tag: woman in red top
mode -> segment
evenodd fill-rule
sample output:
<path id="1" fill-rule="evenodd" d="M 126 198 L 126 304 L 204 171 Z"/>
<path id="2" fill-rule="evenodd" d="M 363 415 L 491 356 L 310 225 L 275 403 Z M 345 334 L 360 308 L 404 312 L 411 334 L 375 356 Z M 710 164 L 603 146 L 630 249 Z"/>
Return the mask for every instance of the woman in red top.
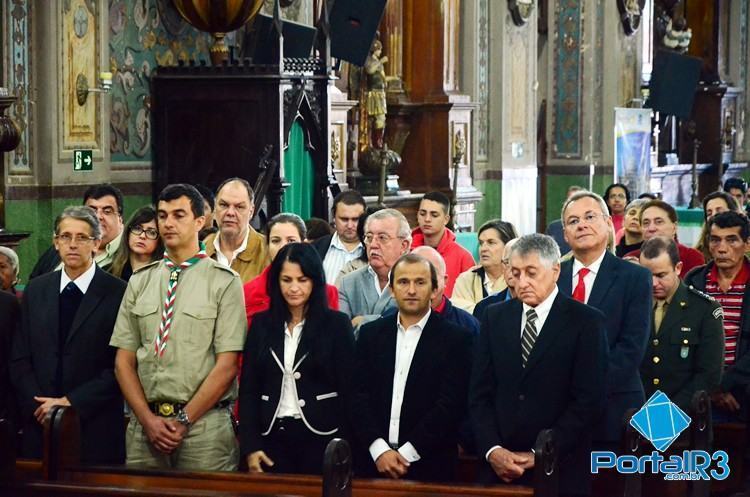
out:
<path id="1" fill-rule="evenodd" d="M 630 193 L 626 185 L 619 183 L 615 183 L 608 186 L 604 194 L 604 198 L 608 207 L 614 228 L 616 235 L 623 227 L 626 206 L 630 203 Z"/>
<path id="2" fill-rule="evenodd" d="M 303 242 L 306 237 L 306 228 L 302 219 L 294 213 L 280 213 L 270 219 L 266 227 L 266 236 L 268 243 L 269 255 L 272 261 L 278 252 L 287 244 Z M 246 312 L 249 330 L 254 315 L 270 308 L 270 299 L 268 293 L 267 277 L 270 269 L 270 264 L 260 275 L 244 285 L 244 293 Z M 336 287 L 327 284 L 326 291 L 329 307 L 334 310 L 339 310 L 338 293 Z"/>

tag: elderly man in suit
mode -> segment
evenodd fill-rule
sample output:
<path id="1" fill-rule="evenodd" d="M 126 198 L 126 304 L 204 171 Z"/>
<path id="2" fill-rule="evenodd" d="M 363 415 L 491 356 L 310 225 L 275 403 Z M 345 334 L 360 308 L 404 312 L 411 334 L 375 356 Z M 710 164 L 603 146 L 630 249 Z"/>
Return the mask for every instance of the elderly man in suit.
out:
<path id="1" fill-rule="evenodd" d="M 439 290 L 435 267 L 420 255 L 408 254 L 398 260 L 391 271 L 390 286 L 398 306 L 398 313 L 377 320 L 363 326 L 358 340 L 354 399 L 356 414 L 353 430 L 363 455 L 358 459 L 363 474 L 379 474 L 392 478 L 436 481 L 452 479 L 457 461 L 459 424 L 465 413 L 472 336 L 469 332 L 444 319 L 431 309 L 431 301 Z"/>
<path id="2" fill-rule="evenodd" d="M 604 408 L 607 353 L 604 317 L 599 311 L 579 303 L 559 292 L 556 283 L 560 274 L 559 249 L 555 241 L 547 235 L 533 234 L 519 238 L 512 251 L 510 260 L 518 298 L 488 307 L 483 316 L 479 341 L 475 351 L 469 398 L 469 407 L 479 454 L 489 463 L 482 467 L 481 481 L 485 483 L 518 481 L 528 483 L 534 464 L 533 446 L 539 431 L 550 428 L 555 431 L 560 458 L 560 491 L 567 495 L 587 495 L 590 491 L 589 455 L 591 450 L 591 426 Z"/>
<path id="3" fill-rule="evenodd" d="M 340 311 L 349 315 L 356 330 L 363 324 L 375 320 L 387 309 L 393 305 L 393 298 L 388 285 L 391 268 L 401 256 L 408 252 L 411 244 L 411 232 L 406 218 L 396 209 L 384 209 L 374 213 L 367 218 L 365 226 L 365 241 L 368 259 L 367 265 L 343 277 L 339 289 L 339 297 Z"/>
<path id="4" fill-rule="evenodd" d="M 93 260 L 103 235 L 94 209 L 83 207 L 67 207 L 55 221 L 54 245 L 63 263 L 63 269 L 33 279 L 26 288 L 22 304 L 22 323 L 19 332 L 14 336 L 10 372 L 17 393 L 23 434 L 21 454 L 26 457 L 40 458 L 42 453 L 42 424 L 49 410 L 55 405 L 72 406 L 79 413 L 81 424 L 81 457 L 84 462 L 111 464 L 124 462 L 123 398 L 114 375 L 115 348 L 108 346 L 126 284 L 100 269 Z"/>
<path id="5" fill-rule="evenodd" d="M 623 415 L 629 408 L 640 408 L 645 401 L 644 392 L 639 373 L 639 369 L 644 356 L 651 327 L 652 311 L 651 275 L 648 270 L 630 262 L 619 259 L 607 250 L 607 243 L 613 229 L 606 202 L 598 195 L 588 191 L 580 191 L 571 196 L 565 203 L 562 210 L 565 237 L 572 249 L 573 257 L 561 264 L 559 287 L 560 292 L 603 312 L 606 317 L 606 325 L 609 350 L 609 360 L 607 388 L 607 405 L 604 415 L 594 427 L 594 444 L 596 448 L 615 451 L 618 447 L 623 425 Z"/>

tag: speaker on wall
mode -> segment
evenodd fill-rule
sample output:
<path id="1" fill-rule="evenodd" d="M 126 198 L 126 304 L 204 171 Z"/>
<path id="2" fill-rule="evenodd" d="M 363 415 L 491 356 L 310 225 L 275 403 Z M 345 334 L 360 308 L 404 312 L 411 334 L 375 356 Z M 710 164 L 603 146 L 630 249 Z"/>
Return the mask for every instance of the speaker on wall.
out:
<path id="1" fill-rule="evenodd" d="M 329 17 L 331 37 L 331 56 L 346 61 L 362 67 L 368 54 L 386 5 L 386 0 L 334 0 Z"/>
<path id="2" fill-rule="evenodd" d="M 701 59 L 666 50 L 657 50 L 655 57 L 652 75 L 650 83 L 650 95 L 646 106 L 665 115 L 672 115 L 685 119 L 690 117 L 696 90 L 700 75 L 702 63 Z"/>
<path id="3" fill-rule="evenodd" d="M 255 64 L 272 64 L 273 43 L 277 41 L 273 29 L 273 17 L 258 13 L 255 18 L 251 29 L 246 32 L 245 43 L 246 56 L 250 56 Z M 289 21 L 282 20 L 283 45 L 284 57 L 305 58 L 310 56 L 316 31 L 313 27 Z"/>

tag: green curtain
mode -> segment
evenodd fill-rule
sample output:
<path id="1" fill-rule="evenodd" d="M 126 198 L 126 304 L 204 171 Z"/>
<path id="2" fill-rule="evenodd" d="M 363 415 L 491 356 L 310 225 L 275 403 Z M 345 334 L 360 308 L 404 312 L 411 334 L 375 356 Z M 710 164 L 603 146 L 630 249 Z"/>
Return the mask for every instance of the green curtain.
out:
<path id="1" fill-rule="evenodd" d="M 297 119 L 293 124 L 291 129 L 287 148 L 284 153 L 284 166 L 285 180 L 291 185 L 284 191 L 283 211 L 295 213 L 305 220 L 309 219 L 312 215 L 314 187 L 314 169 L 312 157 L 305 145 L 304 129 Z"/>

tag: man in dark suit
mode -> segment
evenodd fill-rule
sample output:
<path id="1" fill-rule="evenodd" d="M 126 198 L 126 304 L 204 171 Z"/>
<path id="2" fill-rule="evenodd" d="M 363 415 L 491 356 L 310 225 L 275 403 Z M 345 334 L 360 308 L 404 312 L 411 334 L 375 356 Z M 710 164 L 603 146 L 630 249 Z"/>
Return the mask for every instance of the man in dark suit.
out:
<path id="1" fill-rule="evenodd" d="M 362 474 L 432 481 L 451 480 L 454 474 L 457 457 L 458 428 L 465 411 L 470 363 L 471 335 L 431 311 L 430 304 L 438 286 L 435 267 L 419 255 L 407 254 L 398 259 L 391 272 L 390 286 L 399 309 L 398 314 L 382 318 L 362 326 L 357 345 L 357 374 L 355 390 L 356 415 L 353 428 L 361 448 Z"/>
<path id="2" fill-rule="evenodd" d="M 594 427 L 594 446 L 606 450 L 617 450 L 623 426 L 623 415 L 629 408 L 640 408 L 645 401 L 644 392 L 639 373 L 639 369 L 644 356 L 651 327 L 652 311 L 651 275 L 648 270 L 630 262 L 619 259 L 606 249 L 613 228 L 606 204 L 600 196 L 588 191 L 580 191 L 571 196 L 563 206 L 562 215 L 566 239 L 573 250 L 573 257 L 561 264 L 559 287 L 560 292 L 601 311 L 605 315 L 609 353 L 607 392 L 607 405 L 604 415 Z"/>
<path id="3" fill-rule="evenodd" d="M 102 236 L 96 214 L 90 207 L 67 207 L 55 222 L 54 245 L 61 257 L 63 268 L 32 280 L 26 288 L 22 304 L 22 324 L 13 341 L 10 373 L 17 395 L 23 432 L 21 454 L 26 457 L 40 458 L 42 451 L 42 426 L 45 417 L 54 405 L 73 406 L 81 418 L 81 457 L 83 462 L 112 464 L 124 462 L 123 399 L 114 375 L 115 348 L 108 346 L 126 284 L 101 270 L 93 261 Z"/>
<path id="4" fill-rule="evenodd" d="M 366 210 L 366 202 L 360 193 L 355 190 L 348 190 L 337 194 L 333 201 L 332 214 L 334 221 L 335 233 L 323 237 L 313 242 L 313 246 L 321 257 L 328 284 L 334 285 L 341 271 L 347 263 L 364 255 L 365 249 L 359 238 L 357 228 L 360 217 L 364 215 Z"/>
<path id="5" fill-rule="evenodd" d="M 598 311 L 575 301 L 559 292 L 556 285 L 560 270 L 558 245 L 548 235 L 532 234 L 519 238 L 512 251 L 511 262 L 518 298 L 488 308 L 483 317 L 472 370 L 469 400 L 469 408 L 479 453 L 489 464 L 482 467 L 480 480 L 487 484 L 502 481 L 529 482 L 534 463 L 533 447 L 539 431 L 549 428 L 554 429 L 560 458 L 560 491 L 567 495 L 587 495 L 590 491 L 589 461 L 591 446 L 591 426 L 604 408 L 607 352 L 604 316 Z"/>
<path id="6" fill-rule="evenodd" d="M 12 336 L 16 329 L 20 321 L 20 306 L 17 297 L 10 293 L 0 291 L 0 329 L 0 418 L 11 419 L 15 419 L 15 413 L 13 407 L 15 403 L 12 398 L 12 391 L 10 383 L 9 372 L 10 349 Z"/>

